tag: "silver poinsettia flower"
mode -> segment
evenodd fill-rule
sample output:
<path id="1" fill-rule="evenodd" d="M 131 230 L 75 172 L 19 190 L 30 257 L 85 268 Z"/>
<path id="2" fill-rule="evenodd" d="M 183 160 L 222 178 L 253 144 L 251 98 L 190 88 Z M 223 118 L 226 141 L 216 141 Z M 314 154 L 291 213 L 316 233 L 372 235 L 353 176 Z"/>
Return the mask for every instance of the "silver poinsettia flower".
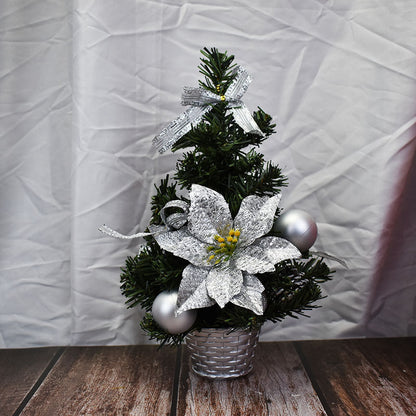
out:
<path id="1" fill-rule="evenodd" d="M 233 220 L 227 203 L 222 195 L 212 189 L 198 185 L 193 185 L 190 194 L 190 206 L 187 224 L 178 230 L 168 230 L 164 227 L 152 226 L 151 231 L 160 247 L 191 263 L 184 269 L 178 293 L 178 314 L 184 311 L 212 306 L 216 303 L 222 308 L 229 302 L 248 309 L 259 315 L 263 314 L 265 305 L 263 295 L 264 287 L 255 274 L 275 271 L 275 263 L 288 259 L 299 257 L 301 254 L 298 249 L 287 240 L 272 236 L 265 236 L 272 228 L 275 213 L 281 196 L 263 197 L 252 195 L 243 199 L 238 213 Z"/>

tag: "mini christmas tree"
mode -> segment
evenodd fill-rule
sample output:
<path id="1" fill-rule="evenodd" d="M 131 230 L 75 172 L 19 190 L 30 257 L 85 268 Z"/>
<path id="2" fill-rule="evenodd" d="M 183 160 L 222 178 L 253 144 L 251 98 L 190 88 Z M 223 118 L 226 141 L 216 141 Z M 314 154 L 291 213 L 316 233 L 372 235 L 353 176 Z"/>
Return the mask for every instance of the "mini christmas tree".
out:
<path id="1" fill-rule="evenodd" d="M 308 250 L 314 240 L 313 227 L 299 240 L 292 239 L 284 223 L 279 226 L 280 212 L 277 206 L 282 188 L 288 184 L 278 165 L 266 160 L 256 149 L 276 131 L 270 116 L 259 107 L 252 115 L 241 100 L 251 80 L 246 71 L 234 63 L 234 56 L 206 48 L 201 51 L 202 55 L 199 71 L 203 76 L 198 88 L 185 88 L 182 103 L 190 107 L 155 138 L 155 145 L 161 150 L 185 150 L 178 162 L 173 179 L 168 176 L 158 184 L 151 203 L 152 216 L 144 246 L 138 254 L 127 258 L 121 274 L 121 290 L 129 307 L 140 305 L 146 312 L 140 326 L 149 336 L 163 344 L 179 345 L 191 330 L 205 328 L 260 328 L 265 321 L 277 322 L 288 316 L 295 317 L 314 307 L 314 303 L 322 297 L 319 284 L 330 279 L 331 272 L 322 258 L 311 254 Z M 167 318 L 162 309 L 173 299 L 175 314 Z M 108 234 L 119 235 L 107 229 Z M 306 219 L 298 216 L 297 221 Z"/>

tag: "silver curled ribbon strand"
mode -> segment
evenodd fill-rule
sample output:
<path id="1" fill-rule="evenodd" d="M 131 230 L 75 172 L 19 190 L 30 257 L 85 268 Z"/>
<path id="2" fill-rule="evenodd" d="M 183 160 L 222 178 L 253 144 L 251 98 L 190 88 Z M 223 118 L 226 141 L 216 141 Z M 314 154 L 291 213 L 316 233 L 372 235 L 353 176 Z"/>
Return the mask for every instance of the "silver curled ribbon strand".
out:
<path id="1" fill-rule="evenodd" d="M 180 200 L 173 200 L 165 204 L 165 205 L 161 210 L 159 214 L 161 218 L 163 223 L 170 229 L 178 229 L 185 225 L 188 220 L 189 206 L 187 202 Z M 183 210 L 183 212 L 177 212 L 173 213 L 168 216 L 166 214 L 166 210 L 169 208 L 179 208 Z"/>
<path id="2" fill-rule="evenodd" d="M 105 225 L 105 224 L 99 227 L 99 231 L 112 237 L 120 239 L 134 239 L 147 236 L 153 235 L 158 233 L 167 231 L 170 229 L 178 229 L 185 225 L 188 220 L 189 204 L 184 201 L 180 200 L 173 200 L 169 202 L 161 209 L 160 214 L 162 221 L 166 227 L 155 232 L 147 232 L 137 233 L 130 235 L 125 235 L 118 232 Z M 169 208 L 178 208 L 183 210 L 183 212 L 176 212 L 166 216 L 165 210 Z"/>
<path id="3" fill-rule="evenodd" d="M 246 132 L 263 135 L 261 131 L 250 112 L 241 99 L 253 79 L 243 67 L 237 66 L 234 70 L 235 78 L 223 96 L 215 94 L 202 88 L 184 87 L 181 104 L 185 106 L 190 105 L 190 107 L 178 117 L 167 125 L 158 136 L 153 139 L 154 146 L 162 153 L 169 149 L 183 136 L 191 130 L 193 124 L 198 124 L 202 119 L 205 114 L 211 110 L 211 105 L 216 104 L 222 101 L 226 101 L 230 109 L 237 124 Z"/>

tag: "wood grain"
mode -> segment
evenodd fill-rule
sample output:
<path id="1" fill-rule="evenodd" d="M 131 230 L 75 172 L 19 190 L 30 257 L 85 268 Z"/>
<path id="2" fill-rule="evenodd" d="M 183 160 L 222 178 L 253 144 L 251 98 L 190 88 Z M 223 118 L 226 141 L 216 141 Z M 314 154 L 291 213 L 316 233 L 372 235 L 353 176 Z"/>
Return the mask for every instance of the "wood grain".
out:
<path id="1" fill-rule="evenodd" d="M 321 392 L 323 401 L 331 410 L 335 416 L 349 415 L 354 416 L 394 416 L 402 416 L 416 415 L 416 338 L 391 339 L 340 340 L 334 341 L 311 341 L 299 343 L 297 348 L 304 360 L 305 366 L 310 370 L 310 376 L 316 384 L 317 391 Z"/>
<path id="2" fill-rule="evenodd" d="M 227 381 L 214 381 L 195 375 L 190 368 L 189 355 L 184 347 L 181 365 L 177 367 L 176 350 L 165 348 L 157 352 L 157 346 L 100 347 L 68 347 L 64 349 L 50 348 L 15 350 L 0 350 L 0 415 L 57 415 L 61 416 L 74 415 L 165 415 L 180 416 L 230 415 L 235 416 L 289 415 L 368 416 L 405 416 L 416 415 L 416 338 L 337 340 L 270 343 L 259 343 L 254 370 L 249 376 Z"/>
<path id="3" fill-rule="evenodd" d="M 158 351 L 156 346 L 128 346 L 124 347 L 75 347 L 67 348 L 53 369 L 23 411 L 22 415 L 50 416 L 77 415 L 169 415 L 171 407 L 171 401 L 176 359 L 176 350 L 168 348 Z"/>
<path id="4" fill-rule="evenodd" d="M 254 371 L 247 376 L 233 380 L 213 381 L 194 374 L 190 367 L 189 355 L 185 347 L 179 387 L 177 410 L 177 416 L 203 416 L 207 415 L 228 416 L 298 415 L 305 416 L 326 414 L 314 390 L 292 343 L 284 342 L 282 343 L 260 343 L 257 348 L 255 366 Z"/>
<path id="5" fill-rule="evenodd" d="M 19 406 L 38 380 L 53 358 L 59 348 L 35 348 L 31 349 L 4 349 L 0 350 L 0 415 L 11 415 L 17 410 Z"/>

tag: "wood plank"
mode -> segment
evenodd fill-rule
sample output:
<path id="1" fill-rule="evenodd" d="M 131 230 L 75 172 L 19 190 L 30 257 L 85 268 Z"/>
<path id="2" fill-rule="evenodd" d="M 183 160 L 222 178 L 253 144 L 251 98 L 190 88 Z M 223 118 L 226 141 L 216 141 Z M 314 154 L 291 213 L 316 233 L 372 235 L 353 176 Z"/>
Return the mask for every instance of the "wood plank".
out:
<path id="1" fill-rule="evenodd" d="M 202 416 L 206 415 L 227 416 L 297 415 L 305 416 L 326 415 L 324 410 L 314 390 L 292 343 L 284 342 L 280 343 L 260 343 L 257 348 L 254 371 L 247 376 L 231 380 L 212 380 L 201 377 L 193 373 L 190 367 L 189 352 L 184 348 L 183 363 L 179 386 L 177 409 L 177 416 Z"/>
<path id="2" fill-rule="evenodd" d="M 416 338 L 400 338 L 396 339 L 371 339 L 320 341 L 308 341 L 297 344 L 305 365 L 310 371 L 310 377 L 316 384 L 316 390 L 322 394 L 323 403 L 330 408 L 333 414 L 337 416 L 348 415 L 355 416 L 404 415 L 416 415 Z"/>
<path id="3" fill-rule="evenodd" d="M 53 369 L 23 411 L 22 415 L 50 416 L 67 415 L 169 415 L 171 408 L 171 401 L 176 359 L 176 350 L 168 348 L 158 351 L 156 346 L 142 346 L 100 347 L 73 347 L 66 349 Z"/>
<path id="4" fill-rule="evenodd" d="M 30 349 L 0 349 L 0 415 L 11 415 L 17 410 L 19 406 L 36 383 L 53 358 L 59 348 L 34 348 Z"/>

